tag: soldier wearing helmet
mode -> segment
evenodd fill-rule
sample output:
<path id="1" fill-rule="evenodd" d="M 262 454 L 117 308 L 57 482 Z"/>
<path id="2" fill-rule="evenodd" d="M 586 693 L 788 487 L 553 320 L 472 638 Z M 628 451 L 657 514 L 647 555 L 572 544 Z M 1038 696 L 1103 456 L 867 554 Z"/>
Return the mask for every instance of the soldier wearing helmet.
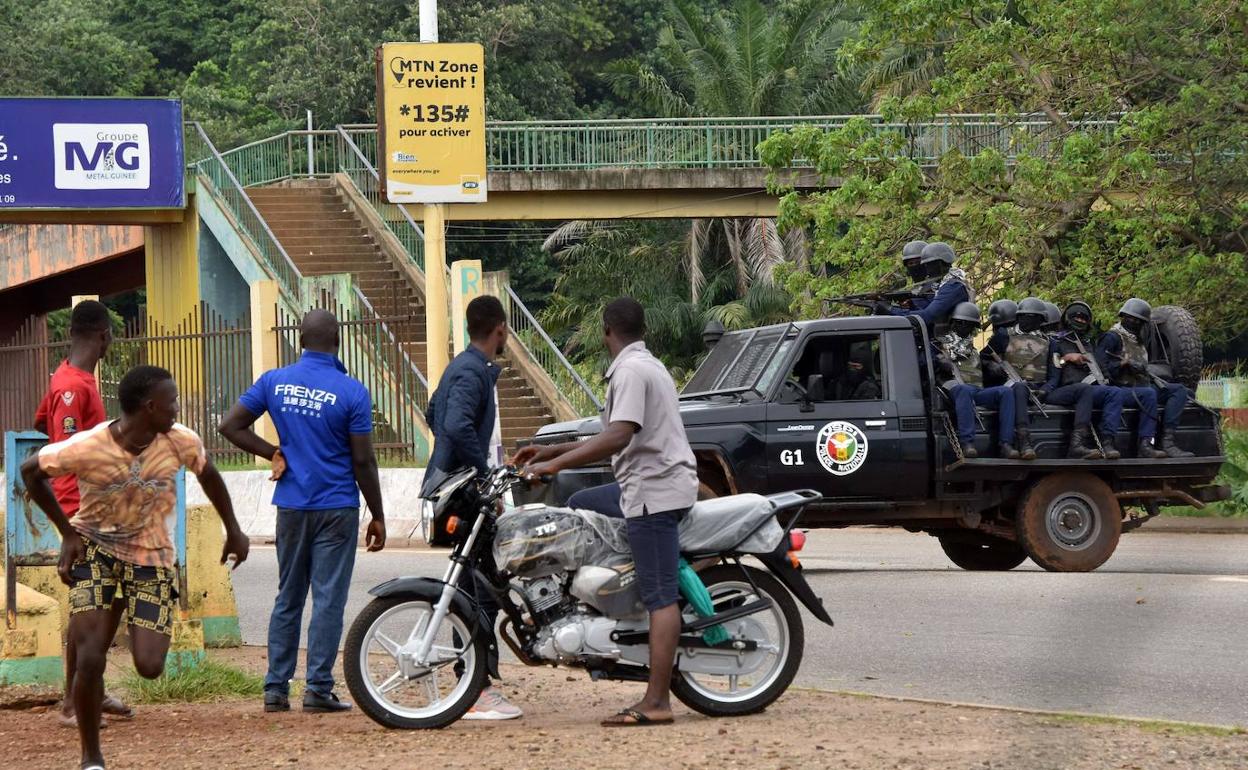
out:
<path id="1" fill-rule="evenodd" d="M 1046 316 L 1046 320 L 1040 329 L 1052 338 L 1060 329 L 1062 317 L 1062 312 L 1055 303 L 1044 301 Z"/>
<path id="2" fill-rule="evenodd" d="M 1099 339 L 1095 355 L 1101 368 L 1112 383 L 1125 389 L 1140 408 L 1137 456 L 1155 459 L 1167 457 L 1192 457 L 1192 453 L 1182 450 L 1175 441 L 1175 435 L 1184 408 L 1191 395 L 1181 383 L 1167 382 L 1151 374 L 1148 367 L 1149 357 L 1144 341 L 1146 332 L 1151 323 L 1152 307 L 1140 297 L 1127 300 L 1119 310 L 1119 321 Z M 1160 416 L 1162 435 L 1160 446 L 1155 443 L 1159 419 L 1158 408 L 1164 410 Z"/>
<path id="3" fill-rule="evenodd" d="M 1108 384 L 1102 371 L 1090 352 L 1093 347 L 1090 340 L 1093 316 L 1089 304 L 1075 300 L 1062 312 L 1062 328 L 1051 340 L 1049 350 L 1045 402 L 1054 405 L 1075 408 L 1074 426 L 1066 457 L 1077 459 L 1117 459 L 1121 456 L 1115 445 L 1115 437 L 1120 427 L 1122 410 L 1127 394 L 1123 389 Z M 1093 436 L 1091 424 L 1094 408 L 1103 410 L 1099 430 L 1099 448 Z"/>
<path id="4" fill-rule="evenodd" d="M 876 302 L 875 313 L 882 315 L 908 316 L 913 315 L 920 317 L 935 337 L 949 332 L 949 319 L 955 307 L 960 303 L 973 301 L 973 295 L 963 271 L 953 266 L 956 256 L 951 246 L 942 242 L 932 242 L 923 247 L 920 262 L 929 281 L 936 284 L 935 296 L 922 307 L 897 307 L 885 302 Z"/>
<path id="5" fill-rule="evenodd" d="M 1049 336 L 1040 329 L 1047 319 L 1044 301 L 1036 297 L 1028 297 L 1018 303 L 1015 315 L 1015 323 L 1011 326 L 996 326 L 984 354 L 1000 363 L 1008 378 L 1019 380 L 1013 384 L 1024 386 L 1021 390 L 1024 406 L 1033 398 L 1031 391 L 1036 391 L 1038 400 L 1043 394 L 1047 377 L 1047 359 L 1049 351 Z M 1029 430 L 1023 428 L 1019 438 L 1020 448 L 1028 446 L 1030 442 Z"/>
<path id="6" fill-rule="evenodd" d="M 995 409 L 998 414 L 998 456 L 1004 459 L 1035 459 L 1035 452 L 1028 446 L 1024 452 L 1015 446 L 1019 400 L 1012 386 L 984 387 L 982 361 L 972 339 L 982 323 L 980 310 L 974 303 L 964 302 L 957 305 L 950 315 L 949 332 L 933 339 L 933 358 L 937 373 L 954 406 L 958 438 L 962 456 L 969 459 L 979 456 L 974 443 L 977 405 Z M 1027 413 L 1025 395 L 1021 403 L 1025 421 Z"/>

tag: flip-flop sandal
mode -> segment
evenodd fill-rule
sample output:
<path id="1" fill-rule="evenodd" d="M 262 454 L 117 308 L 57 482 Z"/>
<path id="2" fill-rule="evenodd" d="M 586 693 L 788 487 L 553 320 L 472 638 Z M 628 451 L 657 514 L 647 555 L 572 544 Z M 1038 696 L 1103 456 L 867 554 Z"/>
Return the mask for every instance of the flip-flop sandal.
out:
<path id="1" fill-rule="evenodd" d="M 124 720 L 133 719 L 135 712 L 131 707 L 127 706 L 115 696 L 109 695 L 102 700 L 101 709 L 102 715 L 115 720 Z"/>
<path id="2" fill-rule="evenodd" d="M 59 712 L 57 717 L 59 725 L 63 727 L 77 729 L 78 724 L 76 714 L 66 716 L 63 712 Z M 99 729 L 104 729 L 108 726 L 107 721 L 102 718 L 99 725 Z"/>
<path id="3" fill-rule="evenodd" d="M 663 719 L 654 719 L 635 709 L 625 708 L 616 713 L 613 717 L 623 717 L 627 719 L 618 719 L 610 718 L 603 720 L 600 724 L 605 727 L 624 727 L 655 726 L 672 724 L 674 720 L 670 717 Z"/>

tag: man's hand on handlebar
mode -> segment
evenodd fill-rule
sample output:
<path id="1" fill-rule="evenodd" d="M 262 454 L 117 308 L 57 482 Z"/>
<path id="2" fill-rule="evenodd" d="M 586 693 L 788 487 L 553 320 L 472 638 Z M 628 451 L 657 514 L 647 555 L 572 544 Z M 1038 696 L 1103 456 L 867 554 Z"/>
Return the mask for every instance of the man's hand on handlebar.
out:
<path id="1" fill-rule="evenodd" d="M 524 470 L 524 477 L 530 481 L 544 484 L 549 482 L 559 470 L 556 464 L 552 462 L 537 462 L 539 463 L 527 465 Z"/>

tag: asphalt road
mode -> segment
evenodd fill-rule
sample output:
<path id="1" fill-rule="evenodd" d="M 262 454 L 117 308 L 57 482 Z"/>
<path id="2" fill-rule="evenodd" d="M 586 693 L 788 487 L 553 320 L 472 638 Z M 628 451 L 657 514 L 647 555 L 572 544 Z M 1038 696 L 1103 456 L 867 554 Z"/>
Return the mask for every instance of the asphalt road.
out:
<path id="1" fill-rule="evenodd" d="M 997 705 L 1248 726 L 1248 535 L 1137 534 L 1125 535 L 1115 555 L 1100 570 L 1089 574 L 1049 574 L 1028 563 L 1009 573 L 970 573 L 951 566 L 934 538 L 892 530 L 814 531 L 802 556 L 810 580 L 837 623 L 832 629 L 805 615 L 806 652 L 797 684 L 811 687 Z M 263 645 L 277 582 L 275 553 L 271 547 L 253 546 L 251 557 L 235 577 L 244 643 Z M 415 550 L 396 550 L 358 556 L 346 615 L 348 624 L 368 599 L 366 589 L 398 574 L 442 575 L 445 554 Z"/>

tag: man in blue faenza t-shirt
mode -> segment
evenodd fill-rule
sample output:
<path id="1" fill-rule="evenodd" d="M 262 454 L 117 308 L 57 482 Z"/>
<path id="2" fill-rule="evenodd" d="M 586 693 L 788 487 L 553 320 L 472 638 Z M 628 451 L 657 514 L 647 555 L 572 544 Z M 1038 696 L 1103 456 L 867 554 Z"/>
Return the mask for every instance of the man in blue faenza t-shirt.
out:
<path id="1" fill-rule="evenodd" d="M 308 635 L 306 684 L 302 710 L 313 712 L 342 712 L 352 707 L 333 694 L 333 668 L 342 631 L 344 610 L 358 542 L 359 500 L 361 492 L 372 517 L 366 533 L 368 551 L 381 551 L 386 537 L 378 472 L 371 439 L 371 398 L 365 386 L 349 376 L 337 356 L 339 337 L 337 319 L 325 310 L 309 311 L 301 326 L 302 357 L 295 364 L 263 373 L 224 418 L 218 431 L 239 448 L 272 461 L 273 477 L 278 481 L 272 504 L 277 506 L 276 543 L 279 572 L 278 594 L 269 625 L 268 648 L 269 665 L 265 681 L 265 711 L 289 711 L 288 691 L 296 666 L 303 609 L 310 588 L 314 597 Z M 276 427 L 280 446 L 273 446 L 251 430 L 254 421 L 267 411 Z"/>

